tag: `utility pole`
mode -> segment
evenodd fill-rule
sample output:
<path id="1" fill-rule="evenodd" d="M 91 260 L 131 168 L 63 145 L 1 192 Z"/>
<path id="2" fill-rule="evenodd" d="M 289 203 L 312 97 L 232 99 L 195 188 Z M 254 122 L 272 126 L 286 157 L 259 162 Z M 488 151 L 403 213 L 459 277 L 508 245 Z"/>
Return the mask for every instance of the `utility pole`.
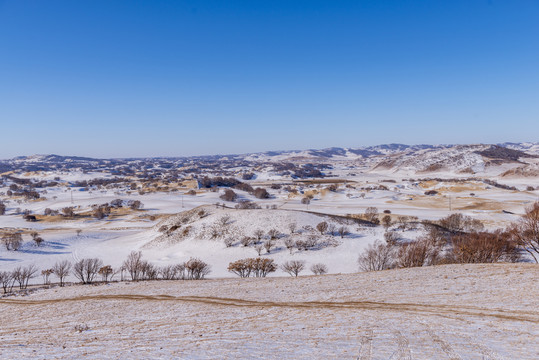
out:
<path id="1" fill-rule="evenodd" d="M 71 188 L 70 192 L 71 198 L 71 204 L 74 204 L 73 197 L 73 191 Z"/>
<path id="2" fill-rule="evenodd" d="M 449 211 L 451 212 L 452 211 L 451 196 L 449 193 Z"/>

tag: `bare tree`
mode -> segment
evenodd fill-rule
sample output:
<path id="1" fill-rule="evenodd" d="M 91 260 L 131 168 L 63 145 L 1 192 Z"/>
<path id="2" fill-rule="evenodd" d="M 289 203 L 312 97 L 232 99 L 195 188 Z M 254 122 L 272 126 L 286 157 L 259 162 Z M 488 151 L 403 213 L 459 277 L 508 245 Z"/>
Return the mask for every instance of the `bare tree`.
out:
<path id="1" fill-rule="evenodd" d="M 252 267 L 250 263 L 250 259 L 241 259 L 234 262 L 231 262 L 228 267 L 228 271 L 233 273 L 243 278 L 248 277 L 249 277 L 252 271 Z"/>
<path id="2" fill-rule="evenodd" d="M 305 261 L 301 260 L 291 260 L 286 262 L 281 265 L 281 269 L 285 272 L 293 276 L 297 277 L 301 271 L 303 271 L 305 267 Z"/>
<path id="3" fill-rule="evenodd" d="M 245 247 L 252 245 L 253 239 L 247 236 L 244 236 L 240 241 L 241 245 Z"/>
<path id="4" fill-rule="evenodd" d="M 178 267 L 175 265 L 167 265 L 162 267 L 159 271 L 163 280 L 173 280 L 177 279 L 178 275 Z"/>
<path id="5" fill-rule="evenodd" d="M 358 262 L 360 270 L 365 271 L 376 271 L 388 269 L 393 267 L 393 251 L 391 247 L 377 240 L 375 243 L 369 245 L 365 251 L 358 257 Z"/>
<path id="6" fill-rule="evenodd" d="M 539 263 L 539 201 L 526 209 L 525 215 L 521 218 L 519 222 L 515 224 L 509 229 L 512 239 L 521 247 L 532 256 L 536 263 Z"/>
<path id="7" fill-rule="evenodd" d="M 280 234 L 278 230 L 274 229 L 270 229 L 268 232 L 268 236 L 269 236 L 271 240 L 277 239 L 278 238 Z"/>
<path id="8" fill-rule="evenodd" d="M 19 285 L 20 290 L 21 289 L 26 289 L 28 285 L 29 280 L 34 277 L 38 270 L 35 265 L 31 264 L 26 267 L 22 268 L 23 267 L 17 267 L 13 272 L 13 276 L 15 280 Z"/>
<path id="9" fill-rule="evenodd" d="M 260 242 L 261 239 L 264 234 L 263 230 L 259 229 L 257 229 L 256 231 L 255 229 L 254 236 L 257 240 L 257 242 Z"/>
<path id="10" fill-rule="evenodd" d="M 330 235 L 335 236 L 336 231 L 337 233 L 337 228 L 335 224 L 331 223 L 328 226 L 328 228 L 327 233 L 332 234 Z"/>
<path id="11" fill-rule="evenodd" d="M 142 261 L 142 252 L 140 251 L 132 251 L 128 256 L 126 260 L 123 263 L 123 267 L 125 267 L 125 270 L 130 274 L 132 282 L 133 281 L 138 281 L 140 276 Z"/>
<path id="12" fill-rule="evenodd" d="M 0 283 L 3 289 L 4 294 L 13 292 L 12 291 L 12 289 L 14 285 L 15 280 L 12 272 L 4 271 L 0 271 Z"/>
<path id="13" fill-rule="evenodd" d="M 274 243 L 272 239 L 269 239 L 264 242 L 264 245 L 263 245 L 267 253 L 270 253 L 274 245 Z"/>
<path id="14" fill-rule="evenodd" d="M 294 248 L 296 243 L 292 237 L 288 237 L 284 239 L 284 244 L 286 248 L 290 251 L 290 254 L 292 254 Z"/>
<path id="15" fill-rule="evenodd" d="M 264 250 L 264 245 L 260 244 L 258 244 L 254 246 L 254 248 L 258 255 L 259 256 L 261 255 L 263 248 Z"/>
<path id="16" fill-rule="evenodd" d="M 41 274 L 43 278 L 43 284 L 46 285 L 50 285 L 50 276 L 53 272 L 53 270 L 51 269 L 41 270 Z"/>
<path id="17" fill-rule="evenodd" d="M 100 268 L 103 266 L 103 262 L 97 258 L 85 258 L 87 259 L 82 259 L 75 263 L 73 267 L 73 272 L 74 276 L 78 279 L 84 284 L 89 284 L 93 282 L 93 280 L 98 273 Z"/>
<path id="18" fill-rule="evenodd" d="M 319 231 L 322 236 L 327 230 L 328 228 L 328 223 L 324 221 L 325 222 L 321 222 L 316 225 L 317 230 Z"/>
<path id="19" fill-rule="evenodd" d="M 5 233 L 2 238 L 2 242 L 3 242 L 6 248 L 6 250 L 13 250 L 15 251 L 19 249 L 22 244 L 22 237 L 21 233 L 17 232 L 8 232 L 10 233 Z"/>
<path id="20" fill-rule="evenodd" d="M 316 264 L 313 264 L 310 269 L 315 275 L 322 275 L 327 273 L 328 271 L 327 265 L 320 263 Z"/>
<path id="21" fill-rule="evenodd" d="M 206 263 L 199 259 L 192 258 L 184 264 L 187 271 L 187 275 L 188 279 L 193 280 L 198 280 L 202 279 L 211 272 L 211 268 L 209 264 Z"/>
<path id="22" fill-rule="evenodd" d="M 101 267 L 98 272 L 99 275 L 101 275 L 102 279 L 105 283 L 107 283 L 111 280 L 115 273 L 114 270 L 111 265 L 108 265 Z"/>
<path id="23" fill-rule="evenodd" d="M 63 287 L 65 279 L 69 274 L 71 270 L 72 265 L 69 261 L 65 260 L 63 260 L 59 262 L 56 262 L 54 266 L 52 268 L 54 274 L 58 277 L 60 282 L 60 286 Z"/>

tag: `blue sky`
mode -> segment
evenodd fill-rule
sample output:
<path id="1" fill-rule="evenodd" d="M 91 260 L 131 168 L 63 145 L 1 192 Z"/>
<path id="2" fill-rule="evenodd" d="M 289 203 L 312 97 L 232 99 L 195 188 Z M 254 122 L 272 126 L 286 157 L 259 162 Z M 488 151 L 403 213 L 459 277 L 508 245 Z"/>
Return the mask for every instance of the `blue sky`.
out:
<path id="1" fill-rule="evenodd" d="M 485 143 L 511 141 L 539 141 L 539 0 L 317 1 L 156 1 L 48 1 L 0 0 L 0 121 L 2 128 L 0 158 L 39 153 L 104 157 L 173 156 L 346 146 L 354 147 L 384 143 Z"/>

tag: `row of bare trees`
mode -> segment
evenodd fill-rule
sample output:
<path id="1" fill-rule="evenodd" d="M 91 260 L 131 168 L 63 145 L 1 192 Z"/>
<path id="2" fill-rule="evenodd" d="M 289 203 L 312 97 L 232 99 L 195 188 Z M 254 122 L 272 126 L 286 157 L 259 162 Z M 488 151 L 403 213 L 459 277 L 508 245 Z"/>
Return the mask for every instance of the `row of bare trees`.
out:
<path id="1" fill-rule="evenodd" d="M 252 276 L 257 277 L 266 277 L 269 273 L 274 272 L 279 268 L 279 266 L 275 263 L 273 259 L 265 258 L 248 258 L 242 259 L 230 263 L 228 267 L 228 271 L 244 278 Z M 305 269 L 305 261 L 301 260 L 290 260 L 283 263 L 280 267 L 284 272 L 296 277 Z M 311 271 L 316 275 L 326 274 L 328 270 L 326 265 L 319 263 L 311 266 Z"/>
<path id="2" fill-rule="evenodd" d="M 142 253 L 139 251 L 132 251 L 122 265 L 120 272 L 126 271 L 130 276 L 132 281 L 149 280 L 155 280 L 160 278 L 166 280 L 174 280 L 178 279 L 187 280 L 197 280 L 204 279 L 211 271 L 210 265 L 201 260 L 196 258 L 192 258 L 186 262 L 174 265 L 169 265 L 159 268 L 150 263 L 142 258 Z"/>
<path id="3" fill-rule="evenodd" d="M 124 281 L 124 272 L 128 273 L 132 281 L 165 279 L 166 280 L 197 280 L 202 279 L 210 273 L 211 269 L 208 264 L 199 259 L 193 258 L 183 263 L 175 265 L 169 265 L 162 267 L 157 267 L 149 262 L 142 259 L 142 253 L 133 251 L 129 255 L 122 265 L 119 269 L 115 269 L 110 265 L 103 265 L 103 261 L 97 258 L 85 258 L 78 261 L 73 264 L 67 260 L 63 260 L 56 263 L 52 268 L 41 271 L 44 286 L 50 284 L 51 275 L 57 276 L 60 287 L 64 286 L 67 277 L 71 274 L 83 284 L 90 284 L 96 281 L 99 275 L 101 281 L 106 283 L 113 280 L 114 276 L 121 272 L 121 280 Z M 5 293 L 11 293 L 15 283 L 18 283 L 20 289 L 26 289 L 28 285 L 29 280 L 36 277 L 38 273 L 38 268 L 34 265 L 30 265 L 26 267 L 18 267 L 11 271 L 0 271 L 0 283 Z"/>

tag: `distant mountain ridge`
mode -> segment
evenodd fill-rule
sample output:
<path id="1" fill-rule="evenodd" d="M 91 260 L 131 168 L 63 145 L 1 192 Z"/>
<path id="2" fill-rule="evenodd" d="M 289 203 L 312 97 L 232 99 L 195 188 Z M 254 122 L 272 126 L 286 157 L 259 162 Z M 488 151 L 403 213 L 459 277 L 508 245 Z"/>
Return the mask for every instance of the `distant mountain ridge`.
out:
<path id="1" fill-rule="evenodd" d="M 143 169 L 179 167 L 188 168 L 190 164 L 205 163 L 232 167 L 236 164 L 265 164 L 289 162 L 296 163 L 330 163 L 347 162 L 366 168 L 370 171 L 416 174 L 443 172 L 458 174 L 504 173 L 508 176 L 539 176 L 539 143 L 513 143 L 508 142 L 499 144 L 439 145 L 421 144 L 417 145 L 395 144 L 397 143 L 351 148 L 334 147 L 323 149 L 273 151 L 242 154 L 198 156 L 99 159 L 79 156 L 43 155 L 21 156 L 8 160 L 0 161 L 0 173 L 14 170 L 37 171 L 46 171 L 52 169 L 64 169 L 77 168 L 82 170 L 117 169 L 127 166 Z"/>

